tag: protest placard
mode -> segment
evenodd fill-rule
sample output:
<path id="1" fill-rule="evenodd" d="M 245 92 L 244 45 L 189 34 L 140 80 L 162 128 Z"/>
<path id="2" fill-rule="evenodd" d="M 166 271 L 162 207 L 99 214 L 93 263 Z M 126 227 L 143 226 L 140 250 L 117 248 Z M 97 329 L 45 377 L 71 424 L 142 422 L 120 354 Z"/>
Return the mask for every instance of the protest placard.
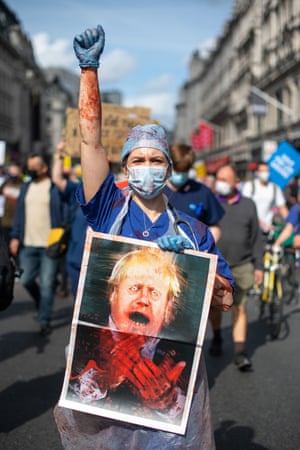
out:
<path id="1" fill-rule="evenodd" d="M 276 150 L 267 161 L 269 165 L 270 169 L 270 180 L 278 185 L 282 190 L 286 187 L 289 181 L 300 173 L 300 153 L 289 142 L 285 141 L 281 141 L 278 146 Z"/>
<path id="2" fill-rule="evenodd" d="M 216 272 L 217 255 L 187 249 L 184 253 L 163 252 L 155 243 L 94 232 L 89 229 L 87 236 L 73 318 L 65 377 L 59 405 L 68 408 L 111 419 L 180 434 L 185 433 L 201 355 Z M 151 306 L 146 307 L 144 302 L 150 302 Z"/>
<path id="3" fill-rule="evenodd" d="M 159 123 L 150 119 L 151 109 L 142 107 L 126 107 L 119 105 L 107 103 L 102 103 L 102 143 L 107 152 L 108 157 L 111 162 L 119 162 L 121 151 L 129 131 L 136 125 L 143 125 L 149 123 Z M 73 157 L 80 157 L 80 137 L 79 124 L 78 109 L 74 108 L 67 108 L 66 113 L 66 122 L 63 134 L 63 138 L 66 144 L 66 153 Z"/>

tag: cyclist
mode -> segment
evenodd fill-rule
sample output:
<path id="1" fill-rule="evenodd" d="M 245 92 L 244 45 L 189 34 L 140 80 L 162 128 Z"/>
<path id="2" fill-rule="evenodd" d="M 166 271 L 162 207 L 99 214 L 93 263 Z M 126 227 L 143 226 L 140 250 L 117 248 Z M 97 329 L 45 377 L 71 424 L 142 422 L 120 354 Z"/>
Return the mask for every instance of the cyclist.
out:
<path id="1" fill-rule="evenodd" d="M 287 240 L 291 238 L 292 248 L 300 248 L 300 204 L 296 203 L 290 210 L 288 215 L 285 220 L 285 225 L 283 229 L 277 238 L 274 243 L 274 247 L 286 246 L 284 244 Z"/>
<path id="2" fill-rule="evenodd" d="M 274 183 L 269 180 L 269 175 L 270 177 L 268 162 L 262 161 L 257 164 L 256 177 L 254 180 L 244 182 L 242 189 L 242 194 L 247 197 L 249 197 L 255 202 L 260 226 L 262 233 L 263 241 L 266 242 L 268 234 L 274 227 L 272 223 L 274 212 L 274 208 L 278 208 L 278 211 L 284 219 L 287 218 L 288 210 L 282 190 Z"/>

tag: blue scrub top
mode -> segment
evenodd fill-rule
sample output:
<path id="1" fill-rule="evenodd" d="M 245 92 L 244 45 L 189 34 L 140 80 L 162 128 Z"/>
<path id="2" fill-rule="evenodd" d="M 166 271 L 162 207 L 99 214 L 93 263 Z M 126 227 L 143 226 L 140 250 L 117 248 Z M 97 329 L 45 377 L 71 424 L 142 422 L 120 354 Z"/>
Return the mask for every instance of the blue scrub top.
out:
<path id="1" fill-rule="evenodd" d="M 115 185 L 113 173 L 111 171 L 108 176 L 94 197 L 87 204 L 85 201 L 82 183 L 78 186 L 76 196 L 88 223 L 95 232 L 109 233 L 112 226 L 116 220 L 126 200 L 123 192 Z M 124 217 L 120 233 L 121 236 L 154 242 L 168 231 L 170 221 L 167 211 L 163 212 L 157 221 L 153 225 L 138 205 L 131 199 L 129 203 L 128 213 Z M 182 219 L 190 223 L 191 229 L 184 224 L 179 224 L 192 242 L 197 238 L 197 244 L 200 252 L 201 251 L 218 255 L 217 273 L 227 279 L 234 288 L 234 280 L 228 265 L 216 246 L 213 236 L 206 225 L 200 221 L 180 211 L 178 211 Z M 142 234 L 142 231 L 149 228 L 149 235 L 146 239 Z"/>
<path id="2" fill-rule="evenodd" d="M 200 220 L 209 226 L 218 224 L 225 212 L 212 191 L 204 184 L 191 179 L 190 179 L 176 191 L 174 191 L 167 186 L 165 186 L 164 191 L 168 198 L 171 205 L 177 209 L 187 214 Z"/>

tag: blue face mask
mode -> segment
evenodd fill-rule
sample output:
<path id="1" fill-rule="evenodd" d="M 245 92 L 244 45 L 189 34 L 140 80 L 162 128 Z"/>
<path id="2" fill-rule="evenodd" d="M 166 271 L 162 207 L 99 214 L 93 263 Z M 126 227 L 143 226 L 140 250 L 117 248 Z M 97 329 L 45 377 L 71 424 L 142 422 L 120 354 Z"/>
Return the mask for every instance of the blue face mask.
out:
<path id="1" fill-rule="evenodd" d="M 135 192 L 141 197 L 145 199 L 152 199 L 158 196 L 162 191 L 166 183 L 167 167 L 161 166 L 136 166 L 134 167 L 128 167 L 128 183 L 131 189 Z"/>
<path id="2" fill-rule="evenodd" d="M 177 172 L 173 170 L 172 173 L 172 174 L 169 179 L 174 186 L 178 186 L 179 187 L 185 184 L 187 181 L 189 177 L 188 174 L 188 172 Z"/>

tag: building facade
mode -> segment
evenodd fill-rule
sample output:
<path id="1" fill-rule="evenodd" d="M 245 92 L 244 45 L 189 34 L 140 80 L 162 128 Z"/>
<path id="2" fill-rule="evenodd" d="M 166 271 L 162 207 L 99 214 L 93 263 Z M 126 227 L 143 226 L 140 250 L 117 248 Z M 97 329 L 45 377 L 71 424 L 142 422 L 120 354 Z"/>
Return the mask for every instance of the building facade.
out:
<path id="1" fill-rule="evenodd" d="M 78 100 L 80 80 L 79 75 L 60 67 L 49 67 L 43 71 L 45 78 L 47 81 L 47 87 L 43 94 L 43 106 L 45 122 L 45 143 L 49 153 L 54 153 L 58 144 L 63 138 L 63 132 L 66 120 L 66 109 L 69 107 L 75 108 L 78 104 Z"/>
<path id="2" fill-rule="evenodd" d="M 250 162 L 266 159 L 280 140 L 289 140 L 296 148 L 300 148 L 300 2 L 296 0 L 239 0 L 234 2 L 232 18 L 225 25 L 223 33 L 218 39 L 215 48 L 205 60 L 197 51 L 191 57 L 188 80 L 181 88 L 176 109 L 176 124 L 174 132 L 174 141 L 190 143 L 190 136 L 201 121 L 208 123 L 213 129 L 213 142 L 211 146 L 202 149 L 198 154 L 198 159 L 204 159 L 209 171 L 215 171 L 219 163 L 227 158 L 239 165 L 244 170 Z"/>
<path id="3" fill-rule="evenodd" d="M 20 23 L 17 17 L 6 5 L 2 0 L 0 0 L 0 110 L 0 140 L 6 142 L 6 157 L 9 159 L 19 159 L 22 154 L 36 150 L 40 150 L 43 144 L 43 134 L 44 136 L 41 102 L 41 96 L 46 84 L 43 74 L 35 60 L 31 43 L 27 36 L 23 33 Z"/>
<path id="4" fill-rule="evenodd" d="M 4 141 L 6 146 L 5 163 L 14 160 L 23 162 L 28 154 L 35 151 L 50 155 L 51 157 L 62 138 L 65 125 L 67 108 L 76 108 L 78 104 L 80 78 L 79 74 L 60 67 L 49 67 L 45 69 L 40 68 L 35 59 L 32 43 L 22 29 L 21 23 L 15 13 L 6 5 L 4 1 L 0 0 L 0 141 Z M 122 95 L 120 91 L 115 90 L 101 93 L 105 102 L 118 104 L 122 104 Z"/>
<path id="5" fill-rule="evenodd" d="M 21 23 L 15 13 L 7 7 L 4 1 L 0 0 L 0 134 L 0 141 L 4 141 L 6 145 L 6 161 L 15 160 L 23 162 L 28 154 L 35 151 L 50 155 L 54 152 L 57 145 L 62 137 L 62 133 L 65 123 L 65 113 L 67 107 L 76 107 L 78 103 L 79 85 L 79 74 L 57 67 L 41 69 L 36 62 L 31 41 L 22 30 Z"/>

